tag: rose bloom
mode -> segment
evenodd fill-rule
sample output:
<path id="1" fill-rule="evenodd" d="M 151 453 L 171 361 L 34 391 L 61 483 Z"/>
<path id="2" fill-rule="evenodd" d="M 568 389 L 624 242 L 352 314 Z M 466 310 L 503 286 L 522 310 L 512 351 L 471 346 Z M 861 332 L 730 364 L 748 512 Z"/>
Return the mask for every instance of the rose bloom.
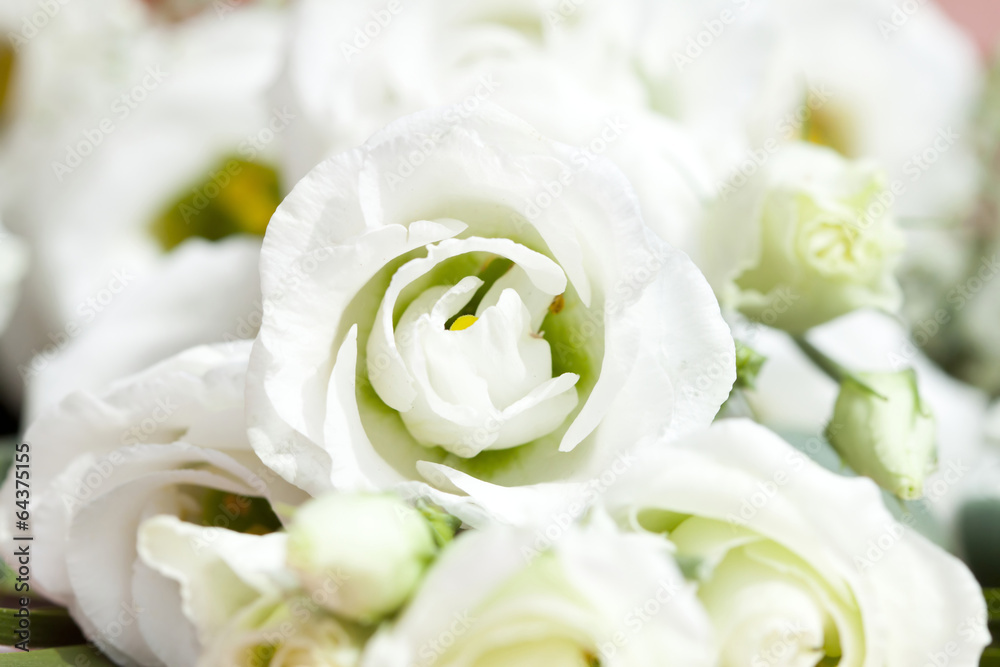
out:
<path id="1" fill-rule="evenodd" d="M 654 108 L 692 130 L 720 175 L 719 183 L 755 174 L 783 143 L 805 140 L 832 148 L 846 158 L 875 160 L 886 172 L 889 180 L 903 186 L 897 200 L 901 215 L 942 222 L 973 207 L 977 178 L 971 116 L 982 82 L 982 65 L 971 39 L 932 2 L 921 2 L 919 11 L 908 12 L 895 0 L 778 0 L 762 3 L 746 0 L 707 0 L 695 3 L 655 2 L 642 22 L 642 36 L 636 39 L 639 65 Z"/>
<path id="2" fill-rule="evenodd" d="M 196 615 L 163 572 L 167 555 L 158 550 L 153 558 L 139 558 L 138 536 L 146 520 L 165 515 L 177 517 L 193 528 L 208 526 L 197 549 L 203 560 L 224 559 L 246 547 L 237 532 L 270 533 L 282 527 L 269 502 L 299 503 L 305 496 L 265 468 L 246 441 L 243 397 L 249 342 L 194 348 L 102 391 L 75 393 L 47 411 L 27 429 L 24 439 L 32 455 L 30 515 L 38 555 L 32 564 L 32 588 L 67 608 L 84 633 L 112 658 L 126 664 L 165 664 L 179 667 L 193 664 L 207 636 L 200 633 Z M 13 469 L 0 491 L 0 496 L 13 508 L 16 489 Z M 13 514 L 7 514 L 0 530 L 7 545 L 13 545 Z M 15 563 L 12 546 L 4 554 L 8 563 Z M 232 529 L 235 539 L 219 534 L 223 528 Z M 263 594 L 274 587 L 257 584 Z"/>
<path id="3" fill-rule="evenodd" d="M 703 267 L 724 304 L 743 313 L 752 320 L 797 334 L 857 309 L 867 307 L 893 311 L 899 307 L 900 288 L 893 274 L 904 241 L 891 213 L 892 194 L 882 172 L 869 161 L 849 161 L 829 149 L 798 142 L 782 149 L 745 185 L 727 192 L 708 209 L 703 232 Z"/>
<path id="4" fill-rule="evenodd" d="M 583 164 L 599 156 L 609 157 L 625 172 L 643 204 L 645 221 L 667 241 L 686 251 L 685 243 L 704 196 L 714 189 L 710 171 L 693 138 L 670 117 L 651 107 L 646 86 L 635 67 L 636 30 L 648 18 L 647 4 L 630 0 L 590 0 L 586 2 L 482 0 L 465 4 L 439 0 L 418 0 L 388 4 L 382 0 L 367 0 L 345 3 L 305 0 L 294 9 L 287 63 L 275 91 L 274 102 L 290 107 L 298 119 L 282 143 L 282 168 L 293 183 L 324 158 L 354 148 L 384 126 L 402 116 L 440 105 L 461 105 L 469 113 L 489 101 L 521 117 L 550 138 L 581 147 L 575 159 Z"/>
<path id="5" fill-rule="evenodd" d="M 264 95 L 279 71 L 285 28 L 284 11 L 270 7 L 225 5 L 222 18 L 213 10 L 172 23 L 140 0 L 97 0 L 86 3 L 60 3 L 51 18 L 34 2 L 5 36 L 31 37 L 15 45 L 5 127 L 0 130 L 0 205 L 6 225 L 31 246 L 32 262 L 24 282 L 25 296 L 0 346 L 3 390 L 14 400 L 24 394 L 28 421 L 75 389 L 95 390 L 194 345 L 254 336 L 256 327 L 239 327 L 260 302 L 256 273 L 261 234 L 280 197 L 271 157 L 276 151 L 275 110 Z M 46 18 L 43 27 L 28 30 L 40 17 Z"/>
<path id="6" fill-rule="evenodd" d="M 964 564 L 893 518 L 883 505 L 878 488 L 870 479 L 843 477 L 827 471 L 763 427 L 745 420 L 723 420 L 705 431 L 646 456 L 610 490 L 606 498 L 609 511 L 625 525 L 669 540 L 698 583 L 698 594 L 712 620 L 723 667 L 753 664 L 818 665 L 832 660 L 845 667 L 875 667 L 924 664 L 930 656 L 945 655 L 950 665 L 974 667 L 988 641 L 985 605 L 980 588 Z"/>
<path id="7" fill-rule="evenodd" d="M 386 627 L 372 639 L 361 658 L 363 667 L 444 667 L 505 665 L 587 667 L 598 664 L 619 667 L 705 667 L 714 664 L 709 624 L 688 583 L 684 581 L 664 542 L 641 535 L 622 534 L 600 520 L 586 527 L 568 526 L 553 546 L 537 545 L 537 531 L 498 526 L 462 535 L 445 551 L 397 622 Z"/>
<path id="8" fill-rule="evenodd" d="M 576 165 L 573 148 L 549 142 L 525 123 L 492 106 L 472 115 L 454 106 L 400 119 L 360 148 L 325 161 L 300 182 L 276 212 L 267 231 L 261 261 L 264 320 L 253 351 L 248 389 L 249 436 L 261 459 L 287 479 L 316 496 L 328 490 L 392 489 L 433 500 L 472 524 L 494 519 L 518 523 L 549 506 L 561 506 L 626 450 L 646 437 L 671 437 L 709 424 L 730 391 L 735 371 L 734 344 L 707 283 L 688 258 L 661 241 L 645 226 L 632 190 L 620 172 L 604 159 Z"/>

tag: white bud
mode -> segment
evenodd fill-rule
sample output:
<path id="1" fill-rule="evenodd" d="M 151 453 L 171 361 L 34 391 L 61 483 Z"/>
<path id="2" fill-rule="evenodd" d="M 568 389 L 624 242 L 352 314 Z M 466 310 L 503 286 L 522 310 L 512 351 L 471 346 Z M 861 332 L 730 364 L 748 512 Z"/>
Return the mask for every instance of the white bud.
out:
<path id="1" fill-rule="evenodd" d="M 937 459 L 934 417 L 919 395 L 914 371 L 908 370 L 896 373 L 860 373 L 842 383 L 832 420 L 827 430 L 827 437 L 846 463 L 859 474 L 870 477 L 883 488 L 906 500 L 922 497 L 924 480 L 935 469 Z"/>
<path id="2" fill-rule="evenodd" d="M 288 566 L 298 573 L 307 592 L 317 604 L 347 618 L 364 622 L 373 622 L 401 607 L 416 587 L 437 550 L 431 528 L 422 515 L 397 498 L 386 495 L 343 495 L 337 494 L 315 499 L 298 509 L 288 530 Z"/>

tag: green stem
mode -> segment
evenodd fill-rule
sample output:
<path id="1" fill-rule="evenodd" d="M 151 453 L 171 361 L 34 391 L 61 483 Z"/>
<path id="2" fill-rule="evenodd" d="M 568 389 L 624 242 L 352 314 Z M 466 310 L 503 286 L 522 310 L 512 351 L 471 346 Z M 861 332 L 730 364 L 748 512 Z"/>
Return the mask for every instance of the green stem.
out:
<path id="1" fill-rule="evenodd" d="M 839 384 L 849 381 L 854 383 L 883 400 L 889 400 L 881 394 L 855 372 L 835 361 L 812 344 L 802 336 L 797 336 L 793 338 L 797 345 L 812 362 L 829 377 Z"/>
<path id="2" fill-rule="evenodd" d="M 114 667 L 114 663 L 104 656 L 92 646 L 86 645 L 76 645 L 67 647 L 26 652 L 0 654 L 0 667 L 7 665 L 22 667 L 73 667 L 79 665 L 87 665 L 91 667 Z"/>
<path id="3" fill-rule="evenodd" d="M 848 369 L 835 361 L 813 345 L 804 337 L 799 336 L 794 338 L 795 342 L 805 355 L 821 370 L 838 384 L 849 378 L 853 378 L 854 374 Z"/>

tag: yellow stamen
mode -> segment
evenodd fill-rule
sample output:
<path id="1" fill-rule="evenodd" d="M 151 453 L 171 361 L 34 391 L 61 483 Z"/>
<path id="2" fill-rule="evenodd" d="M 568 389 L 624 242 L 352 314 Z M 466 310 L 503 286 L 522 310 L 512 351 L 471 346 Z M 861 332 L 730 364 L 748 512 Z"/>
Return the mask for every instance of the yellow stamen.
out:
<path id="1" fill-rule="evenodd" d="M 455 320 L 455 321 L 450 328 L 451 331 L 459 331 L 467 329 L 477 322 L 479 318 L 472 315 L 463 315 Z"/>

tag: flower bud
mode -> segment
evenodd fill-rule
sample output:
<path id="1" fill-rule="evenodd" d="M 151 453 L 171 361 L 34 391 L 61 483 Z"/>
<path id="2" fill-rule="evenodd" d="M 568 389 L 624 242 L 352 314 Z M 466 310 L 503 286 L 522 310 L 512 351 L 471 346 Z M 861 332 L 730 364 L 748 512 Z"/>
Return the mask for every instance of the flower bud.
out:
<path id="1" fill-rule="evenodd" d="M 754 321 L 797 335 L 862 307 L 896 311 L 900 302 L 900 289 L 893 274 L 903 246 L 903 237 L 890 211 L 895 197 L 883 173 L 870 161 L 850 161 L 828 149 L 804 143 L 789 144 L 769 158 L 743 186 L 723 192 L 706 213 L 701 266 L 724 306 L 738 310 Z"/>
<path id="2" fill-rule="evenodd" d="M 289 530 L 287 564 L 299 574 L 305 589 L 317 604 L 346 618 L 369 623 L 395 611 L 408 599 L 437 550 L 431 527 L 421 514 L 394 496 L 337 494 L 314 499 L 298 509 Z"/>
<path id="3" fill-rule="evenodd" d="M 858 373 L 843 379 L 832 420 L 827 429 L 827 438 L 846 463 L 859 474 L 870 477 L 883 488 L 908 501 L 922 497 L 924 479 L 936 467 L 937 459 L 934 416 L 919 395 L 914 371 L 909 370 L 895 373 Z"/>

